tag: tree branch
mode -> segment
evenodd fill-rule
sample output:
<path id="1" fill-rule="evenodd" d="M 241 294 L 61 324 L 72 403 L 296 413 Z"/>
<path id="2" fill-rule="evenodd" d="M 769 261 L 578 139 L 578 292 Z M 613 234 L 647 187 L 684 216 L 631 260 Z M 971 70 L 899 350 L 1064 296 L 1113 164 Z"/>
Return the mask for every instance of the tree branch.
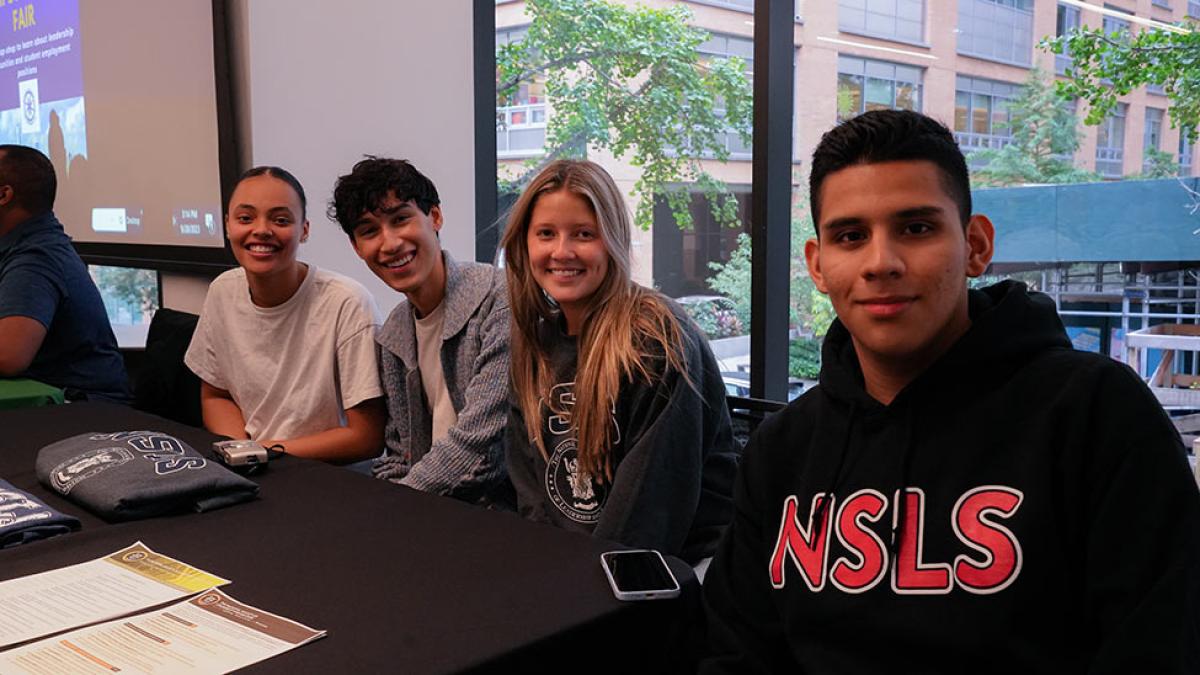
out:
<path id="1" fill-rule="evenodd" d="M 500 95 L 541 72 L 581 62 L 585 62 L 591 59 L 620 55 L 625 52 L 622 50 L 601 50 L 601 51 L 573 53 L 563 57 L 534 66 L 527 67 L 518 74 L 511 77 L 507 80 L 497 84 L 497 94 Z"/>

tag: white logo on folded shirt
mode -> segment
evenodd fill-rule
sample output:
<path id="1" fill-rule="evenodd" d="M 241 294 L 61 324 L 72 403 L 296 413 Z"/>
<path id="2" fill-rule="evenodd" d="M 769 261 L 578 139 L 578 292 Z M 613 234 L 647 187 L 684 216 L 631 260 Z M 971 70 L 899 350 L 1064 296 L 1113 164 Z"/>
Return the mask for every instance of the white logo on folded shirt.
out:
<path id="1" fill-rule="evenodd" d="M 32 500 L 22 493 L 8 490 L 0 489 L 0 528 L 25 523 L 49 519 L 54 515 L 47 508 Z"/>
<path id="2" fill-rule="evenodd" d="M 51 472 L 51 483 L 53 488 L 63 495 L 68 495 L 72 488 L 84 480 L 132 460 L 134 456 L 130 450 L 122 447 L 109 447 L 89 450 L 59 464 Z"/>

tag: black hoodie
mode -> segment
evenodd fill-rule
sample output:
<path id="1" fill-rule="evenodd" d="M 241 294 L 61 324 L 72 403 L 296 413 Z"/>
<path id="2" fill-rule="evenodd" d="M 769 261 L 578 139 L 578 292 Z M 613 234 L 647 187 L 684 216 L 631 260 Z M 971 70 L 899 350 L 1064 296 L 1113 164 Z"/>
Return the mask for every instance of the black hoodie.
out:
<path id="1" fill-rule="evenodd" d="M 1178 435 L 1155 399 L 1132 370 L 1105 357 L 1072 350 L 1051 300 L 1012 281 L 970 293 L 971 328 L 947 353 L 885 406 L 868 396 L 847 329 L 835 320 L 825 341 L 820 385 L 762 424 L 752 439 L 735 485 L 735 516 L 714 560 L 705 585 L 712 655 L 702 672 L 1123 672 L 1200 672 L 1200 499 Z"/>

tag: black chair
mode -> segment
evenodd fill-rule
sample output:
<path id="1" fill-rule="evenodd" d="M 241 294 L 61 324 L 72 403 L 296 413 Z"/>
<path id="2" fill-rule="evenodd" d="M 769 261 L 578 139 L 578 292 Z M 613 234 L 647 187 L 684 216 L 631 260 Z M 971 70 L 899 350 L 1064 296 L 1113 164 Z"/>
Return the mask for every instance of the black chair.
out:
<path id="1" fill-rule="evenodd" d="M 751 435 L 760 423 L 769 416 L 785 407 L 785 403 L 777 401 L 727 395 L 726 399 L 732 422 L 734 439 L 738 446 L 739 452 L 744 449 Z"/>
<path id="2" fill-rule="evenodd" d="M 157 310 L 150 324 L 143 361 L 133 381 L 134 407 L 141 410 L 193 426 L 202 426 L 199 378 L 186 367 L 183 360 L 198 322 L 198 315 L 165 308 Z"/>

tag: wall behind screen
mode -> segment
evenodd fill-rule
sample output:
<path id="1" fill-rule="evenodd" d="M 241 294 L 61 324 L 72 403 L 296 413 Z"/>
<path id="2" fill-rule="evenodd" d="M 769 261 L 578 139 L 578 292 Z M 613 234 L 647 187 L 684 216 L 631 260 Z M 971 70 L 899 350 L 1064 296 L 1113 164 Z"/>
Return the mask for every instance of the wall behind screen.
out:
<path id="1" fill-rule="evenodd" d="M 294 172 L 307 189 L 311 235 L 298 254 L 303 261 L 353 277 L 368 287 L 386 314 L 400 297 L 374 277 L 354 252 L 342 230 L 323 215 L 335 179 L 366 153 L 409 158 L 438 185 L 446 221 L 441 234 L 442 245 L 458 260 L 473 260 L 475 225 L 472 60 L 472 3 L 437 0 L 357 0 L 352 3 L 297 3 L 284 0 L 229 0 L 235 116 L 240 142 L 240 165 L 277 164 Z M 205 278 L 164 273 L 164 305 L 198 312 L 207 286 Z"/>

